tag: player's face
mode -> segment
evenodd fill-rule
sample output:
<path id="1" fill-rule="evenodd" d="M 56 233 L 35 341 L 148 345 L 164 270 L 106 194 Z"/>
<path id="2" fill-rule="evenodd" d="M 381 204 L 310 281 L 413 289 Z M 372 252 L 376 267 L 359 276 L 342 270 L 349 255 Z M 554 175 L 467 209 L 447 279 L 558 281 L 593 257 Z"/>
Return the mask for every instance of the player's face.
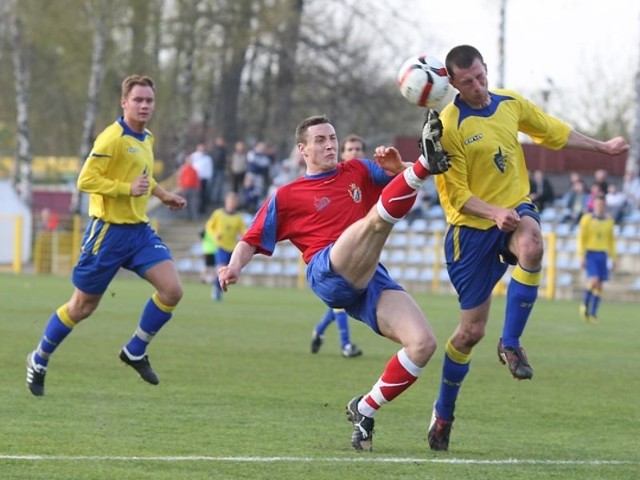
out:
<path id="1" fill-rule="evenodd" d="M 155 98 L 154 91 L 151 87 L 140 85 L 135 85 L 127 97 L 121 100 L 121 106 L 123 110 L 124 119 L 128 126 L 137 131 L 142 132 L 151 118 L 155 107 Z"/>
<path id="2" fill-rule="evenodd" d="M 606 210 L 606 206 L 605 201 L 602 197 L 598 197 L 594 200 L 593 205 L 593 209 L 594 215 L 598 217 L 602 217 L 604 214 Z"/>
<path id="3" fill-rule="evenodd" d="M 306 165 L 307 174 L 314 174 L 327 172 L 335 168 L 337 164 L 338 141 L 333 125 L 325 123 L 325 124 L 314 125 L 308 128 L 306 135 L 307 140 L 306 144 L 298 143 L 298 148 L 305 161 Z"/>
<path id="4" fill-rule="evenodd" d="M 487 73 L 486 65 L 476 58 L 469 68 L 459 68 L 454 66 L 451 80 L 451 84 L 458 90 L 463 101 L 473 108 L 481 108 L 489 104 Z"/>
<path id="5" fill-rule="evenodd" d="M 364 154 L 363 144 L 359 141 L 346 141 L 343 147 L 341 154 L 341 159 L 346 162 L 355 158 L 363 158 Z"/>

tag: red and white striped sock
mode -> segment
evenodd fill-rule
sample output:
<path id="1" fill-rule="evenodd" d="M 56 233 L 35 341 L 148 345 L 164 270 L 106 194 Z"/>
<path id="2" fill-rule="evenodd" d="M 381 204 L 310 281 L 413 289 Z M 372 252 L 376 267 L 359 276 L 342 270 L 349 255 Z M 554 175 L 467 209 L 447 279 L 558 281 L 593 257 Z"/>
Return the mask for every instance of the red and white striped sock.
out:
<path id="1" fill-rule="evenodd" d="M 429 173 L 423 156 L 421 156 L 412 166 L 407 168 L 400 174 L 395 177 L 382 191 L 376 206 L 379 214 L 384 220 L 390 223 L 396 223 L 406 215 L 411 209 L 417 197 L 417 190 L 421 188 Z"/>
<path id="2" fill-rule="evenodd" d="M 404 349 L 402 349 L 389 360 L 382 375 L 375 384 L 370 392 L 363 397 L 358 406 L 360 413 L 368 417 L 373 417 L 377 411 L 382 405 L 391 401 L 411 386 L 417 380 L 423 369 L 414 364 L 408 357 Z"/>

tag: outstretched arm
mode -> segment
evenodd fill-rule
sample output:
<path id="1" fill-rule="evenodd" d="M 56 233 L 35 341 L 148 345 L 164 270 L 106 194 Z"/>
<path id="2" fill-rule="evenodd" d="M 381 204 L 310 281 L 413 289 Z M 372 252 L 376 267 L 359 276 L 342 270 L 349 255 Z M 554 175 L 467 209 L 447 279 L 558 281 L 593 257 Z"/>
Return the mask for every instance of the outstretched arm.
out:
<path id="1" fill-rule="evenodd" d="M 629 150 L 629 143 L 622 137 L 618 136 L 606 141 L 600 141 L 580 133 L 572 129 L 569 138 L 565 147 L 570 147 L 595 151 L 611 155 L 615 155 L 623 153 Z"/>
<path id="2" fill-rule="evenodd" d="M 236 284 L 240 276 L 241 271 L 250 261 L 255 253 L 256 248 L 241 240 L 237 244 L 232 253 L 231 258 L 227 266 L 220 267 L 218 274 L 219 283 L 224 291 L 226 292 L 229 285 Z"/>

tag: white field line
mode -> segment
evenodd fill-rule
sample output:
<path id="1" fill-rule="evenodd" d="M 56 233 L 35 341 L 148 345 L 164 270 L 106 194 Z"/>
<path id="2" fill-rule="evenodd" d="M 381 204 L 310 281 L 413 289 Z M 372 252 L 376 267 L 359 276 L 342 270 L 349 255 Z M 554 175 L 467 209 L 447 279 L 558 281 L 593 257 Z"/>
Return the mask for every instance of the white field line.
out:
<path id="1" fill-rule="evenodd" d="M 0 460 L 31 461 L 131 461 L 143 462 L 147 461 L 186 462 L 197 462 L 260 463 L 288 462 L 295 463 L 385 463 L 406 464 L 418 463 L 476 465 L 586 465 L 590 466 L 609 465 L 631 465 L 640 464 L 640 462 L 617 460 L 553 460 L 519 459 L 488 460 L 455 458 L 441 459 L 366 457 L 362 456 L 356 457 L 323 458 L 305 457 L 243 457 L 185 456 L 151 456 L 147 457 L 133 456 L 69 456 L 47 455 L 0 455 Z"/>

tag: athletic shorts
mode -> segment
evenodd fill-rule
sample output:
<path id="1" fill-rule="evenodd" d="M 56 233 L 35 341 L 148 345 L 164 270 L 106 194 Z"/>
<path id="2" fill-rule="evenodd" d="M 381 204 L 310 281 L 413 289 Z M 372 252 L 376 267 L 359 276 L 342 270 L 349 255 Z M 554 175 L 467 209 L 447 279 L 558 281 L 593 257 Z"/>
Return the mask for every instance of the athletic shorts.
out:
<path id="1" fill-rule="evenodd" d="M 208 254 L 204 254 L 204 258 L 205 264 L 208 267 L 214 267 L 216 264 L 216 254 L 214 253 L 206 253 Z"/>
<path id="2" fill-rule="evenodd" d="M 585 256 L 586 274 L 588 278 L 598 278 L 601 282 L 609 280 L 608 257 L 607 252 L 603 251 L 587 251 Z"/>
<path id="3" fill-rule="evenodd" d="M 92 218 L 87 226 L 82 242 L 81 254 L 78 262 L 72 271 L 72 282 L 81 291 L 90 294 L 103 294 L 120 268 L 131 270 L 141 277 L 153 266 L 165 260 L 171 260 L 172 256 L 169 250 L 156 233 L 147 223 L 131 224 L 111 224 L 98 219 Z"/>
<path id="4" fill-rule="evenodd" d="M 215 258 L 216 265 L 228 265 L 231 258 L 231 256 L 232 252 L 218 247 L 218 250 L 216 251 Z"/>
<path id="5" fill-rule="evenodd" d="M 518 259 L 508 249 L 508 244 L 512 234 L 500 231 L 497 226 L 484 230 L 463 226 L 450 226 L 445 236 L 445 258 L 450 279 L 459 297 L 460 307 L 464 310 L 474 308 L 484 303 L 490 296 L 495 286 L 505 273 L 509 265 L 515 265 Z M 516 209 L 520 216 L 530 216 L 540 223 L 539 215 L 535 206 L 530 203 L 521 203 Z"/>
<path id="6" fill-rule="evenodd" d="M 331 245 L 316 253 L 311 259 L 306 270 L 307 280 L 313 292 L 327 305 L 332 308 L 344 308 L 348 315 L 363 322 L 379 335 L 381 334 L 378 327 L 376 307 L 381 293 L 385 290 L 405 290 L 398 283 L 391 279 L 385 267 L 379 263 L 373 277 L 365 289 L 357 289 L 343 277 L 332 270 L 329 257 Z"/>

